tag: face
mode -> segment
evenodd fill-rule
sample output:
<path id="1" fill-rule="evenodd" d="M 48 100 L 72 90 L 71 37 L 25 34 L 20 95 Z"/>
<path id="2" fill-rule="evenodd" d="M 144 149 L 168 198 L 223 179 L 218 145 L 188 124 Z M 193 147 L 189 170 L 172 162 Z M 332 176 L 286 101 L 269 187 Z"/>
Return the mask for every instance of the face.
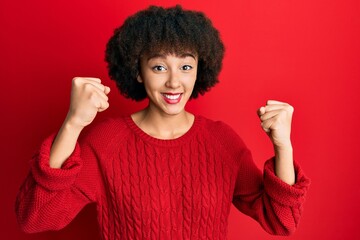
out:
<path id="1" fill-rule="evenodd" d="M 192 93 L 196 79 L 198 61 L 197 56 L 189 53 L 185 53 L 179 56 L 170 54 L 159 54 L 152 56 L 145 56 L 141 58 L 141 73 L 138 77 L 138 81 L 144 84 L 149 100 L 149 108 L 153 111 L 157 111 L 162 114 L 174 115 L 185 112 L 185 106 Z"/>

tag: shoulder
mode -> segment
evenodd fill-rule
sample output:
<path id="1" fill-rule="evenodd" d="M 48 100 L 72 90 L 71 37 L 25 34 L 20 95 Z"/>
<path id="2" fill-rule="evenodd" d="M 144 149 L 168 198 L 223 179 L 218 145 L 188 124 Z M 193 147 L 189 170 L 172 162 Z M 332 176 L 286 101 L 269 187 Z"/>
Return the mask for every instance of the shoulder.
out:
<path id="1" fill-rule="evenodd" d="M 209 141 L 213 141 L 214 143 L 219 145 L 224 148 L 232 155 L 238 155 L 243 153 L 243 151 L 248 151 L 246 145 L 242 139 L 233 128 L 226 123 L 222 121 L 215 121 L 201 116 L 197 116 L 201 119 L 203 131 L 207 133 Z"/>
<path id="2" fill-rule="evenodd" d="M 83 142 L 92 143 L 108 143 L 110 140 L 126 135 L 128 131 L 127 123 L 127 119 L 130 116 L 123 116 L 121 117 L 113 118 L 109 118 L 93 123 L 86 128 L 84 130 L 81 135 L 79 140 Z"/>
<path id="3" fill-rule="evenodd" d="M 234 141 L 243 143 L 242 139 L 240 137 L 234 129 L 226 123 L 222 121 L 218 121 L 213 120 L 200 116 L 197 117 L 202 118 L 201 120 L 204 130 L 206 129 L 210 134 L 222 140 L 229 141 Z"/>

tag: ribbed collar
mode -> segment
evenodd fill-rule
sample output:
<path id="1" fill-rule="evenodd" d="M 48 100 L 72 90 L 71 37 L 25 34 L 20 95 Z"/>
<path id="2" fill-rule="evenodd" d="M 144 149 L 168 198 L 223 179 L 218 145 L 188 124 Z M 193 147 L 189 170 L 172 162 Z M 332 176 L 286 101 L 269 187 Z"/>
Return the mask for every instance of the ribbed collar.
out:
<path id="1" fill-rule="evenodd" d="M 166 147 L 172 147 L 181 145 L 187 142 L 196 135 L 196 134 L 199 130 L 201 125 L 203 125 L 204 118 L 201 116 L 195 115 L 195 118 L 193 123 L 191 127 L 186 133 L 179 137 L 174 139 L 160 139 L 153 137 L 146 133 L 140 128 L 136 125 L 131 116 L 126 116 L 125 119 L 126 124 L 127 124 L 131 131 L 132 131 L 139 137 L 144 141 L 149 143 L 155 145 Z"/>

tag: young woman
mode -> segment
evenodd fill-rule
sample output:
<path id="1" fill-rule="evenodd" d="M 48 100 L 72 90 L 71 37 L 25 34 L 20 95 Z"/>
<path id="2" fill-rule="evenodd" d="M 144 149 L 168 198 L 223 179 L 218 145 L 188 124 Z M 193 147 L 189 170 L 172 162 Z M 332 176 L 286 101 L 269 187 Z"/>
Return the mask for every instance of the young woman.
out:
<path id="1" fill-rule="evenodd" d="M 78 77 L 73 79 L 70 109 L 60 131 L 46 139 L 32 161 L 32 168 L 18 195 L 16 206 L 18 221 L 24 231 L 31 232 L 60 229 L 66 226 L 87 203 L 97 203 L 98 220 L 103 239 L 227 239 L 227 224 L 231 203 L 242 212 L 257 220 L 265 230 L 272 234 L 286 235 L 292 233 L 298 225 L 304 199 L 309 183 L 299 166 L 293 159 L 290 134 L 293 109 L 289 104 L 270 100 L 258 112 L 262 127 L 268 134 L 274 146 L 275 156 L 266 162 L 263 175 L 253 162 L 250 152 L 240 138 L 229 126 L 186 111 L 185 106 L 189 99 L 193 99 L 206 92 L 217 83 L 222 63 L 224 48 L 217 31 L 202 13 L 184 10 L 179 6 L 171 8 L 151 7 L 128 18 L 120 28 L 116 29 L 107 46 L 106 59 L 110 75 L 123 95 L 137 101 L 149 98 L 149 103 L 146 108 L 129 116 L 110 119 L 90 128 L 83 129 L 92 122 L 98 112 L 106 110 L 109 106 L 107 95 L 111 89 L 101 83 L 101 79 Z"/>

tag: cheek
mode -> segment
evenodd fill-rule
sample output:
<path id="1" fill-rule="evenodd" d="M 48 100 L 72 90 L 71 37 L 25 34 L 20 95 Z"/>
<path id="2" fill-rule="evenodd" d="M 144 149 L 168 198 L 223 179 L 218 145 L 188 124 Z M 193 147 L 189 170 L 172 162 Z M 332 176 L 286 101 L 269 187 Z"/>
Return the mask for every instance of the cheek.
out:
<path id="1" fill-rule="evenodd" d="M 196 80 L 196 74 L 191 75 L 188 79 L 187 78 L 186 84 L 188 88 L 193 88 L 195 84 Z"/>
<path id="2" fill-rule="evenodd" d="M 154 90 L 158 90 L 162 87 L 163 83 L 163 82 L 160 78 L 156 77 L 158 78 L 149 78 L 144 81 L 144 85 L 147 92 L 154 91 Z"/>

